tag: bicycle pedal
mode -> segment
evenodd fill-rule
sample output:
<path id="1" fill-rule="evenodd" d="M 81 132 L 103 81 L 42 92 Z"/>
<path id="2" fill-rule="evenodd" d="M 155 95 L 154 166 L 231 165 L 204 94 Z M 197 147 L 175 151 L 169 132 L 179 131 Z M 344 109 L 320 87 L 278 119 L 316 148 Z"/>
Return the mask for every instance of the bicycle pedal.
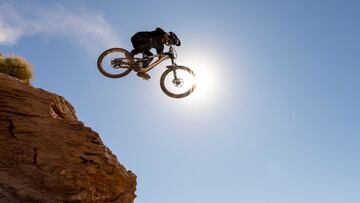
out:
<path id="1" fill-rule="evenodd" d="M 143 78 L 144 80 L 148 80 L 152 77 L 150 75 L 146 73 L 142 73 L 138 72 L 137 75 L 139 77 Z"/>

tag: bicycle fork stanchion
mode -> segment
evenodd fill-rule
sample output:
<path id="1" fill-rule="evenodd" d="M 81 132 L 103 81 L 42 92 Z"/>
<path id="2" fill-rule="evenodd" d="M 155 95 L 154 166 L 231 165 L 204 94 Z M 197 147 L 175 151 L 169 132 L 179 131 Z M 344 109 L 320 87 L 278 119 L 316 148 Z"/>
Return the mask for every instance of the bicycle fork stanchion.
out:
<path id="1" fill-rule="evenodd" d="M 173 72 L 174 76 L 174 80 L 175 82 L 178 78 L 177 77 L 176 69 L 174 67 Z"/>
<path id="2" fill-rule="evenodd" d="M 174 67 L 173 72 L 174 78 L 172 82 L 176 87 L 181 87 L 182 85 L 182 79 L 177 77 L 176 67 L 175 69 Z"/>
<path id="3" fill-rule="evenodd" d="M 172 65 L 174 68 L 173 67 L 173 72 L 174 78 L 173 83 L 176 83 L 176 85 L 178 80 L 177 76 L 176 69 L 175 67 L 177 66 L 174 59 L 173 49 L 171 45 L 170 47 L 170 57 Z"/>
<path id="4" fill-rule="evenodd" d="M 158 56 L 158 59 L 140 70 L 136 70 L 133 66 L 135 62 L 145 62 L 150 59 L 145 59 L 133 58 L 134 62 L 133 62 L 126 57 L 126 53 L 130 53 L 126 50 L 121 48 L 113 48 L 106 50 L 99 55 L 97 62 L 97 66 L 100 73 L 107 77 L 112 78 L 120 78 L 125 76 L 133 70 L 140 74 L 144 75 L 149 71 L 162 62 L 168 59 L 171 59 L 171 65 L 166 66 L 167 68 L 161 76 L 160 81 L 160 86 L 162 91 L 168 96 L 174 98 L 182 98 L 187 96 L 192 93 L 195 87 L 195 83 L 190 87 L 184 86 L 187 88 L 183 92 L 175 91 L 173 86 L 171 86 L 171 82 L 177 88 L 182 87 L 184 83 L 184 79 L 188 78 L 182 74 L 186 74 L 190 76 L 194 76 L 194 73 L 188 68 L 184 66 L 179 66 L 174 62 L 177 57 L 175 49 L 170 45 L 169 52 L 161 54 L 151 56 L 152 60 L 153 59 Z M 114 59 L 111 58 L 112 54 L 116 54 L 114 53 L 125 55 L 125 57 L 118 57 Z M 171 74 L 173 74 L 173 80 L 168 82 L 166 81 L 167 77 L 171 78 Z M 168 90 L 167 84 L 172 87 Z M 108 59 L 113 59 L 109 63 Z M 185 81 L 186 85 L 189 82 Z"/>

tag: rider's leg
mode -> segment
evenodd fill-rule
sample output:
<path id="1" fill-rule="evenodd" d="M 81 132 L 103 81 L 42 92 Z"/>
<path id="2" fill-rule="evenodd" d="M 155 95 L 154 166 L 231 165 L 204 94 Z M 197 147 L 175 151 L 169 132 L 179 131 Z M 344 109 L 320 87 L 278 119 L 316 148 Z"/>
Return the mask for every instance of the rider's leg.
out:
<path id="1" fill-rule="evenodd" d="M 131 59 L 132 63 L 133 61 L 134 56 L 142 52 L 142 49 L 140 49 L 137 47 L 135 48 L 130 52 L 128 52 L 124 55 L 129 59 Z"/>
<path id="2" fill-rule="evenodd" d="M 151 41 L 142 37 L 136 35 L 131 38 L 132 43 L 134 48 L 130 53 L 134 56 L 140 53 L 145 53 L 149 54 L 149 52 L 152 54 L 150 51 L 151 47 Z M 150 78 L 150 76 L 146 73 L 144 73 L 138 72 L 137 75 L 145 80 L 149 80 Z M 134 67 L 135 71 L 140 71 L 140 68 L 142 67 Z"/>
<path id="3" fill-rule="evenodd" d="M 134 49 L 130 52 L 134 55 L 138 55 L 136 54 L 148 52 L 151 48 L 151 45 L 147 44 L 136 44 L 135 46 L 134 44 Z"/>
<path id="4" fill-rule="evenodd" d="M 152 62 L 153 58 L 151 58 L 147 60 L 146 61 L 143 65 L 144 69 L 145 68 Z M 144 54 L 146 57 L 150 57 L 154 55 L 153 54 L 150 50 L 146 51 L 145 50 Z"/>
<path id="5" fill-rule="evenodd" d="M 162 43 L 160 46 L 159 44 L 156 48 L 155 46 L 157 53 L 158 54 L 160 55 L 163 54 L 164 49 L 164 45 Z"/>
<path id="6" fill-rule="evenodd" d="M 148 50 L 143 53 L 147 56 L 153 56 L 153 53 L 149 50 Z"/>
<path id="7" fill-rule="evenodd" d="M 144 53 L 149 51 L 149 50 L 152 48 L 146 45 L 143 44 L 141 45 L 134 46 L 134 49 L 130 52 L 132 56 L 133 57 L 138 54 L 140 53 Z"/>
<path id="8" fill-rule="evenodd" d="M 151 40 L 145 37 L 140 34 L 135 34 L 131 39 L 132 44 L 134 48 L 131 52 L 134 55 L 136 55 L 140 53 L 143 53 L 151 49 Z"/>
<path id="9" fill-rule="evenodd" d="M 152 77 L 150 75 L 145 72 L 138 72 L 137 75 L 138 76 L 144 79 L 144 80 L 148 80 Z M 151 62 L 153 58 L 146 60 L 142 66 L 143 67 L 139 67 L 139 69 L 136 71 L 138 71 L 142 70 L 140 68 L 146 68 Z M 151 51 L 149 50 L 151 49 L 148 49 L 143 52 L 145 58 L 147 56 L 151 56 L 153 55 Z"/>
<path id="10" fill-rule="evenodd" d="M 134 48 L 131 52 L 126 54 L 126 57 L 130 59 L 132 64 L 133 61 L 133 57 L 138 54 L 141 53 L 142 53 L 149 49 L 146 45 L 147 44 L 149 44 L 147 39 L 138 34 L 135 34 L 131 39 L 132 44 Z"/>
<path id="11" fill-rule="evenodd" d="M 130 64 L 133 65 L 134 61 L 134 56 L 140 53 L 142 53 L 148 50 L 148 48 L 147 47 L 142 45 L 137 45 L 137 43 L 135 47 L 134 45 L 134 49 L 130 52 L 126 54 L 129 54 L 125 56 L 130 60 Z M 136 66 L 135 68 L 137 68 Z"/>

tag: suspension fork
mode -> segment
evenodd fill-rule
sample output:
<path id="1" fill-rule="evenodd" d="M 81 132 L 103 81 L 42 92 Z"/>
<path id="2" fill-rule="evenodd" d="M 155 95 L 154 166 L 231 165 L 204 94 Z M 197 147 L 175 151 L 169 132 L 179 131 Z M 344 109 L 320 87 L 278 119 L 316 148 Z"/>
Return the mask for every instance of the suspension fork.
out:
<path id="1" fill-rule="evenodd" d="M 177 80 L 177 78 L 178 80 L 177 75 L 175 67 L 173 70 L 174 80 Z"/>
<path id="2" fill-rule="evenodd" d="M 176 68 L 173 68 L 174 81 L 175 80 L 179 79 L 177 77 Z M 177 65 L 174 60 L 174 57 L 171 57 L 171 60 L 173 67 L 176 67 Z"/>

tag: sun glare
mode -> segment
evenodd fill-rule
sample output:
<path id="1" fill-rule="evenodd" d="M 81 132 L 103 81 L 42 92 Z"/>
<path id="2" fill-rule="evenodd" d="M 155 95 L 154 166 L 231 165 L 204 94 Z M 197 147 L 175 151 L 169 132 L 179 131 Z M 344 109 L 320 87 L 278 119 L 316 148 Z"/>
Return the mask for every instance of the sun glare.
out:
<path id="1" fill-rule="evenodd" d="M 166 99 L 166 105 L 168 110 L 188 116 L 189 115 L 199 117 L 207 115 L 219 109 L 224 104 L 226 97 L 227 99 L 226 90 L 227 80 L 224 79 L 226 73 L 222 72 L 226 69 L 219 64 L 224 64 L 225 57 L 216 53 L 210 49 L 196 49 L 196 45 L 195 48 L 190 48 L 186 51 L 183 49 L 176 61 L 179 66 L 186 66 L 194 72 L 196 86 L 194 90 L 190 95 L 180 99 L 176 99 L 165 96 L 161 98 Z M 184 85 L 187 85 L 187 78 L 183 77 Z"/>
<path id="2" fill-rule="evenodd" d="M 215 76 L 217 71 L 215 68 L 216 64 L 212 61 L 210 57 L 206 58 L 201 56 L 192 57 L 182 58 L 181 65 L 187 66 L 194 71 L 196 78 L 195 83 L 196 81 L 196 87 L 193 93 L 185 99 L 193 102 L 202 103 L 204 102 L 208 103 L 215 99 L 218 95 L 218 90 L 217 86 L 220 78 Z"/>

